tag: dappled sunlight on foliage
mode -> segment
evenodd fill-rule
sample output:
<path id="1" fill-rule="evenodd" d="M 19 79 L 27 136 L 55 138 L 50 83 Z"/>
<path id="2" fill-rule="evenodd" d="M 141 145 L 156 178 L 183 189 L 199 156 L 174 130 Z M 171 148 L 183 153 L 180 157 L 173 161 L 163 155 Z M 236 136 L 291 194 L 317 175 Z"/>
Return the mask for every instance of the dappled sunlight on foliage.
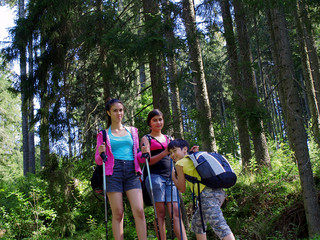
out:
<path id="1" fill-rule="evenodd" d="M 288 146 L 283 143 L 278 150 L 274 149 L 270 150 L 271 155 L 272 171 L 264 170 L 257 173 L 242 173 L 238 176 L 238 180 L 236 185 L 230 189 L 227 189 L 228 197 L 223 212 L 228 222 L 236 235 L 241 239 L 292 239 L 286 230 L 288 226 L 296 223 L 290 222 L 290 213 L 301 206 L 302 200 L 300 183 L 297 166 L 292 159 Z M 305 237 L 305 218 L 301 218 L 299 224 L 290 228 L 293 229 L 303 237 Z M 289 215 L 285 223 L 282 219 L 287 215 Z M 274 236 L 276 231 L 277 237 Z M 301 210 L 304 211 L 302 206 Z"/>
<path id="2" fill-rule="evenodd" d="M 46 235 L 53 231 L 53 224 L 57 216 L 56 212 L 52 207 L 50 198 L 46 192 L 47 184 L 43 181 L 35 176 L 29 175 L 29 177 L 25 179 L 18 179 L 16 186 L 6 186 L 4 182 L 1 182 L 2 186 L 1 185 L 0 198 L 1 212 L 0 223 L 6 230 L 5 236 L 11 239 L 20 239 L 34 236 L 36 240 L 36 236 Z"/>
<path id="3" fill-rule="evenodd" d="M 15 238 L 20 236 L 25 238 L 40 239 L 44 236 L 53 236 L 62 239 L 81 239 L 104 238 L 105 231 L 102 195 L 99 200 L 95 197 L 90 186 L 89 179 L 92 169 L 86 174 L 78 170 L 83 168 L 83 162 L 69 162 L 52 156 L 52 171 L 44 170 L 41 177 L 31 174 L 26 178 L 18 178 L 14 187 L 0 180 L 0 209 L 1 213 L 0 222 L 5 230 L 5 236 Z M 270 142 L 272 168 L 271 172 L 266 168 L 258 172 L 253 171 L 243 172 L 241 162 L 230 154 L 226 155 L 238 177 L 236 185 L 226 191 L 228 196 L 222 207 L 225 218 L 238 239 L 290 239 L 295 236 L 305 237 L 305 220 L 301 194 L 301 190 L 297 167 L 291 156 L 288 146 L 283 143 L 278 149 Z M 125 227 L 125 235 L 133 238 L 136 234 L 133 218 L 128 200 L 124 197 L 125 215 L 124 223 Z M 190 222 L 193 210 L 191 190 L 187 187 L 187 191 L 182 195 L 188 217 Z M 149 237 L 155 236 L 153 223 L 154 215 L 152 207 L 146 207 L 145 212 Z M 57 226 L 61 225 L 66 226 L 64 218 L 68 218 L 67 223 L 74 227 L 74 236 L 62 235 L 67 230 Z M 54 196 L 44 176 L 53 177 L 57 174 L 62 177 L 53 181 L 50 186 L 56 188 Z M 311 155 L 312 162 L 318 157 L 318 151 L 314 149 Z M 111 212 L 109 207 L 108 212 L 109 219 L 108 224 L 109 233 L 111 231 Z M 215 235 L 210 227 L 207 234 L 210 239 L 215 239 Z M 195 239 L 193 233 L 189 229 L 188 234 L 189 239 Z M 57 208 L 63 206 L 69 211 L 63 212 Z M 315 178 L 319 178 L 317 167 L 315 169 Z M 72 178 L 68 168 L 74 169 Z M 72 180 L 64 186 L 66 179 Z M 62 197 L 62 190 L 65 194 L 70 191 L 66 196 Z"/>
<path id="4" fill-rule="evenodd" d="M 105 239 L 106 226 L 112 239 L 112 212 L 109 204 L 107 225 L 105 221 L 103 196 L 94 194 L 89 182 L 95 166 L 97 133 L 106 127 L 106 102 L 109 97 L 120 99 L 125 104 L 122 124 L 137 127 L 140 139 L 151 130 L 146 121 L 148 111 L 158 107 L 164 114 L 165 123 L 162 134 L 181 136 L 192 146 L 196 144 L 203 150 L 217 151 L 227 157 L 238 178 L 236 185 L 226 190 L 227 198 L 222 208 L 225 217 L 237 240 L 267 240 L 307 238 L 312 230 L 319 231 L 315 219 L 319 219 L 318 211 L 304 211 L 305 207 L 317 207 L 313 189 L 314 182 L 319 193 L 320 185 L 320 140 L 316 143 L 319 132 L 317 121 L 319 117 L 319 79 L 316 75 L 319 69 L 320 29 L 319 0 L 303 1 L 227 1 L 152 1 L 148 0 L 98 1 L 63 1 L 41 0 L 17 1 L 7 0 L 0 3 L 16 7 L 14 24 L 0 54 L 0 239 Z M 124 235 L 126 240 L 136 239 L 137 232 L 130 205 L 124 193 Z M 182 198 L 188 219 L 186 227 L 189 240 L 195 240 L 195 234 L 190 231 L 190 221 L 194 210 L 192 193 L 188 187 Z M 153 207 L 144 207 L 149 239 L 155 239 Z M 19 74 L 9 71 L 6 63 L 17 65 Z M 208 228 L 208 239 L 217 239 L 212 229 Z M 188 16 L 196 19 L 188 22 Z M 315 181 L 310 177 L 313 171 Z M 306 218 L 309 224 L 308 234 Z"/>

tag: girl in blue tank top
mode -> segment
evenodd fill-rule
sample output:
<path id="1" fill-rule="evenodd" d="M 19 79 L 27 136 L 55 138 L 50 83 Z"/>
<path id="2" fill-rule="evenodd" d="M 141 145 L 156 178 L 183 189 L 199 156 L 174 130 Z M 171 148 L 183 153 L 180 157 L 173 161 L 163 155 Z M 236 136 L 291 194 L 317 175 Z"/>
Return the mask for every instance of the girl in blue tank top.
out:
<path id="1" fill-rule="evenodd" d="M 128 133 L 127 135 L 118 137 L 119 136 L 114 136 L 112 133 L 111 129 L 110 127 L 108 132 L 111 144 L 112 153 L 113 153 L 115 159 L 122 160 L 129 160 L 133 161 L 134 160 L 133 149 L 133 141 L 131 133 L 127 131 Z"/>
<path id="2" fill-rule="evenodd" d="M 102 152 L 106 152 L 110 156 L 107 161 L 109 165 L 106 165 L 106 176 L 107 194 L 112 213 L 112 232 L 115 239 L 127 239 L 123 234 L 124 231 L 123 226 L 124 218 L 123 193 L 126 193 L 131 207 L 135 222 L 137 235 L 139 240 L 146 240 L 147 238 L 146 222 L 144 213 L 143 196 L 142 198 L 141 184 L 137 172 L 141 172 L 136 155 L 137 148 L 139 147 L 137 132 L 129 132 L 136 128 L 130 127 L 128 128 L 122 125 L 122 121 L 124 113 L 124 107 L 122 102 L 117 99 L 111 99 L 106 105 L 108 125 L 107 134 L 107 150 L 106 147 L 106 143 L 102 143 L 102 137 L 98 133 L 97 144 L 96 162 L 101 162 L 100 155 Z M 113 160 L 114 162 L 112 167 Z"/>

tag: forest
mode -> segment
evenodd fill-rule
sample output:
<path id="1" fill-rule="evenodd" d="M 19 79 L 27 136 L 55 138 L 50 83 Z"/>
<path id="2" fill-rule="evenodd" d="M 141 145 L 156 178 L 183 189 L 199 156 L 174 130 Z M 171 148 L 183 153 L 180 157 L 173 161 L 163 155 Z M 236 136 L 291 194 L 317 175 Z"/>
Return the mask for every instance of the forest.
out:
<path id="1" fill-rule="evenodd" d="M 156 108 L 164 112 L 165 134 L 188 140 L 191 146 L 197 143 L 203 151 L 217 151 L 228 159 L 238 177 L 237 182 L 233 187 L 226 189 L 227 197 L 221 209 L 237 240 L 292 239 L 320 239 L 320 12 L 320 0 L 174 0 L 27 0 L 0 0 L 1 5 L 17 9 L 15 25 L 10 31 L 9 41 L 1 44 L 0 97 L 0 239 L 106 239 L 103 197 L 95 195 L 90 185 L 90 179 L 96 165 L 95 155 L 98 132 L 107 127 L 105 104 L 108 98 L 121 99 L 125 106 L 125 125 L 138 127 L 140 139 L 150 131 L 146 121 L 149 110 Z M 188 189 L 181 197 L 181 209 L 189 240 L 196 239 L 190 228 L 192 209 L 192 192 Z M 129 203 L 125 199 L 124 239 L 138 239 Z M 145 207 L 148 235 L 148 239 L 157 239 L 153 226 L 154 214 L 152 207 Z M 218 239 L 209 227 L 207 239 Z M 111 217 L 106 225 L 112 240 Z M 167 239 L 171 238 L 170 221 L 167 225 Z M 13 72 L 13 64 L 19 68 L 19 73 Z"/>

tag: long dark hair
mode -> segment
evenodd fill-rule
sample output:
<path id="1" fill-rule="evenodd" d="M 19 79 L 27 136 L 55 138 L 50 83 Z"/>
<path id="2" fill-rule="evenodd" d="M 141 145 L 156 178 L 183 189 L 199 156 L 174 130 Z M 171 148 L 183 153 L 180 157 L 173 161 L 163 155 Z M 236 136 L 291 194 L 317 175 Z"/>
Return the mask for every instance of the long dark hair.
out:
<path id="1" fill-rule="evenodd" d="M 150 125 L 150 123 L 151 119 L 155 116 L 162 116 L 163 118 L 163 113 L 158 109 L 152 109 L 154 110 L 150 111 L 147 117 L 147 123 L 149 127 Z"/>
<path id="2" fill-rule="evenodd" d="M 106 106 L 106 111 L 110 111 L 112 105 L 116 103 L 120 103 L 124 108 L 124 106 L 121 100 L 117 99 L 115 99 L 109 98 L 105 106 Z M 111 118 L 107 113 L 107 127 L 108 129 L 111 125 Z"/>

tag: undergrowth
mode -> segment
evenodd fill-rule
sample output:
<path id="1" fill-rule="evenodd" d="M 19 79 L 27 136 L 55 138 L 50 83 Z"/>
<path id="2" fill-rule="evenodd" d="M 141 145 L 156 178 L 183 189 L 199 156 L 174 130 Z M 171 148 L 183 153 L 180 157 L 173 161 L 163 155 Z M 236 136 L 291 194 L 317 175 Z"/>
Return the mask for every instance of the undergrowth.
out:
<path id="1" fill-rule="evenodd" d="M 308 238 L 307 229 L 302 200 L 301 189 L 298 169 L 292 157 L 292 154 L 287 145 L 283 144 L 279 147 L 275 145 L 269 146 L 272 166 L 272 171 L 265 168 L 258 171 L 255 164 L 252 164 L 250 169 L 246 173 L 242 172 L 238 172 L 238 180 L 236 185 L 230 189 L 226 189 L 228 196 L 223 211 L 228 223 L 238 239 L 299 239 Z M 315 179 L 319 178 L 319 151 L 316 147 L 310 150 L 310 156 L 314 166 Z M 241 169 L 240 162 L 231 160 L 237 172 Z"/>
<path id="2" fill-rule="evenodd" d="M 55 185 L 49 184 L 44 180 L 43 176 L 31 175 L 25 178 L 15 179 L 15 185 L 0 180 L 0 238 L 7 239 L 105 239 L 104 203 L 94 197 L 89 184 L 90 172 L 80 177 L 77 173 L 77 166 L 75 165 L 73 180 L 68 182 L 70 178 L 66 178 L 66 183 L 61 182 L 61 178 Z M 222 208 L 225 217 L 228 223 L 237 239 L 246 240 L 307 239 L 307 229 L 302 200 L 298 169 L 292 158 L 292 154 L 287 145 L 278 146 L 274 145 L 269 146 L 272 170 L 258 168 L 253 159 L 247 172 L 242 171 L 242 166 L 238 159 L 227 156 L 238 177 L 236 185 L 226 190 L 227 198 Z M 124 198 L 125 211 L 124 228 L 125 239 L 136 239 L 136 233 L 133 218 L 128 200 Z M 189 240 L 194 240 L 195 236 L 190 230 L 190 222 L 192 214 L 192 195 L 189 188 L 183 195 L 183 200 L 187 215 L 186 227 Z M 313 166 L 315 181 L 319 190 L 320 168 L 320 155 L 319 150 L 315 145 L 310 145 L 310 155 Z M 155 239 L 155 233 L 153 227 L 154 212 L 152 206 L 145 209 L 149 239 Z M 63 175 L 64 171 L 70 175 L 66 165 L 62 165 L 55 170 L 52 176 Z M 110 206 L 108 212 L 108 225 L 109 239 L 112 239 L 111 218 Z M 208 239 L 217 239 L 210 226 L 207 232 Z M 60 201 L 68 201 L 63 206 L 69 210 L 65 212 L 56 208 L 61 206 Z M 69 198 L 61 197 L 62 192 L 69 190 Z M 59 193 L 53 193 L 49 186 L 55 187 Z M 63 229 L 66 223 L 70 224 L 70 230 Z M 169 230 L 167 238 L 171 237 Z"/>

